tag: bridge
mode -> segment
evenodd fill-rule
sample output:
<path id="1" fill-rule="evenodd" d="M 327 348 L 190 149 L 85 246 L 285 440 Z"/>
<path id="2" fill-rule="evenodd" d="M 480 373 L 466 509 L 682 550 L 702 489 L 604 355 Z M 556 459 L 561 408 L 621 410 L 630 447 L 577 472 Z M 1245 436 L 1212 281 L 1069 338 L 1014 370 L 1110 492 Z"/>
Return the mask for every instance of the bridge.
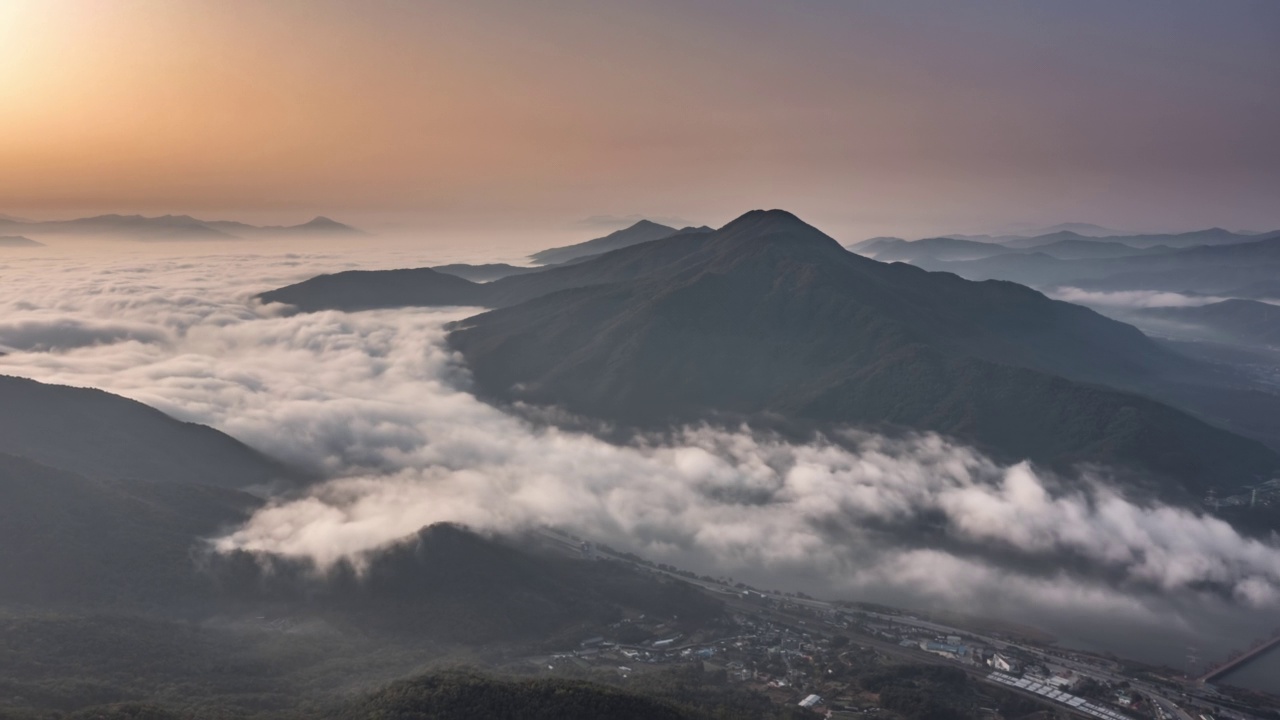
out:
<path id="1" fill-rule="evenodd" d="M 1226 674 L 1275 648 L 1280 646 L 1280 631 L 1276 631 L 1269 639 L 1264 639 L 1257 642 L 1248 650 L 1234 655 L 1224 662 L 1212 668 L 1197 679 L 1197 683 L 1204 684 Z"/>

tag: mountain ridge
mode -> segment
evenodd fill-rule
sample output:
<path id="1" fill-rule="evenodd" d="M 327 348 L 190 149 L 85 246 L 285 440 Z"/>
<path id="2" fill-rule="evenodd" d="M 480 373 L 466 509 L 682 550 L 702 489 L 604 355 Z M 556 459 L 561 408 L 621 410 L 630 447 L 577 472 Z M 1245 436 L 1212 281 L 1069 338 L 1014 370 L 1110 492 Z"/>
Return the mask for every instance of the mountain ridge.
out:
<path id="1" fill-rule="evenodd" d="M 1133 463 L 1177 476 L 1193 495 L 1211 481 L 1210 465 L 1225 462 L 1224 478 L 1271 470 L 1278 460 L 1272 451 L 1144 396 L 1174 397 L 1171 386 L 1200 369 L 1196 362 L 1167 350 L 1130 326 L 1005 280 L 975 282 L 902 263 L 884 263 L 849 252 L 833 239 L 786 211 L 748 211 L 716 231 L 680 233 L 562 265 L 479 284 L 425 269 L 324 276 L 262 294 L 262 300 L 291 303 L 303 311 L 408 304 L 477 305 L 494 309 L 457 323 L 448 338 L 467 360 L 482 394 L 495 401 L 563 405 L 574 412 L 626 424 L 695 421 L 709 413 L 748 415 L 763 413 L 820 421 L 940 431 L 1011 460 L 1027 457 L 1063 466 L 1086 460 Z M 358 304 L 323 287 L 340 275 L 367 294 Z M 980 382 L 994 388 L 987 398 L 966 388 Z M 1025 261 L 1049 255 L 1021 251 L 1007 256 Z M 1009 409 L 990 401 L 1005 396 Z"/>
<path id="2" fill-rule="evenodd" d="M 211 427 L 183 422 L 145 404 L 99 390 L 47 384 L 23 378 L 0 375 L 0 452 L 23 457 L 62 470 L 100 479 L 130 479 L 235 488 L 290 483 L 305 479 L 300 473 Z"/>
<path id="3" fill-rule="evenodd" d="M 322 216 L 317 216 L 302 224 L 290 226 L 257 226 L 236 221 L 220 220 L 203 220 L 187 215 L 166 215 L 158 216 L 105 214 L 66 220 L 54 220 L 42 221 L 0 218 L 0 230 L 9 229 L 29 234 L 84 235 L 126 236 L 145 241 L 184 240 L 224 240 L 276 235 L 355 235 L 363 233 L 355 228 Z"/>
<path id="4" fill-rule="evenodd" d="M 539 265 L 547 265 L 562 264 L 582 258 L 658 239 L 682 232 L 696 232 L 710 229 L 690 227 L 679 229 L 644 219 L 632 225 L 604 236 L 573 245 L 551 248 L 537 252 L 529 256 L 532 261 Z"/>
<path id="5" fill-rule="evenodd" d="M 1139 463 L 1178 476 L 1193 495 L 1210 481 L 1212 460 L 1232 447 L 1252 459 L 1243 465 L 1271 468 L 1278 460 L 1273 452 L 1135 393 L 1148 373 L 1179 373 L 1185 360 L 1161 348 L 1133 328 L 1003 280 L 979 284 L 901 264 L 887 265 L 846 252 L 832 239 L 790 215 L 756 211 L 726 225 L 653 272 L 611 282 L 567 288 L 458 322 L 449 339 L 468 361 L 480 390 L 495 400 L 559 405 L 595 418 L 644 425 L 693 420 L 712 412 L 746 415 L 770 412 L 828 422 L 895 425 L 942 432 L 986 448 L 1057 464 L 1094 459 Z M 1201 447 L 1169 461 L 1161 447 L 1190 448 L 1199 434 Z M 663 250 L 661 242 L 631 249 L 634 254 Z"/>
<path id="6" fill-rule="evenodd" d="M 23 247 L 42 247 L 46 244 L 21 236 L 0 236 L 0 247 L 16 248 Z"/>

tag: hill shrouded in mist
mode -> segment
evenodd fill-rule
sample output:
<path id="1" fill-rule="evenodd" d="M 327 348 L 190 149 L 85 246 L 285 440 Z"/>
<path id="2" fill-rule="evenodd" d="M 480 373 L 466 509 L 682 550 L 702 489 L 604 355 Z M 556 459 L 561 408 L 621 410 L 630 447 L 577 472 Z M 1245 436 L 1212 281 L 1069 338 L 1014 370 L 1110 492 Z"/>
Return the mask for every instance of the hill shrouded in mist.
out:
<path id="1" fill-rule="evenodd" d="M 1140 290 L 1245 296 L 1253 288 L 1273 283 L 1280 270 L 1280 235 L 1266 234 L 1259 236 L 1243 236 L 1240 242 L 1179 248 L 1153 246 L 1134 253 L 1114 254 L 1072 252 L 1066 255 L 1054 249 L 1063 247 L 1059 241 L 1014 252 L 996 252 L 974 259 L 950 259 L 922 248 L 909 253 L 895 248 L 883 248 L 889 252 L 898 252 L 902 259 L 929 270 L 951 272 L 972 280 L 1004 279 L 1039 287 L 1068 286 L 1113 291 Z M 1097 242 L 1096 238 L 1075 243 Z"/>
<path id="2" fill-rule="evenodd" d="M 305 223 L 292 226 L 257 226 L 234 221 L 205 221 L 186 215 L 167 215 L 155 217 L 110 214 L 66 220 L 38 221 L 0 217 L 0 231 L 11 230 L 25 234 L 117 237 L 145 241 L 172 241 L 221 240 L 260 237 L 359 235 L 361 231 L 323 216 L 318 216 Z"/>
<path id="3" fill-rule="evenodd" d="M 848 253 L 833 240 L 786 213 L 756 211 L 710 234 L 637 246 L 561 271 L 596 272 L 603 280 L 467 319 L 450 338 L 466 357 L 480 387 L 494 398 L 564 406 L 579 413 L 626 423 L 648 424 L 695 420 L 709 413 L 772 414 L 818 421 L 905 427 L 954 435 L 1001 455 L 1030 458 L 1059 465 L 1086 460 L 1137 466 L 1181 479 L 1193 493 L 1221 478 L 1271 470 L 1276 454 L 1154 401 L 1099 386 L 1130 387 L 1149 376 L 1179 372 L 1184 362 L 1129 327 L 1008 282 L 974 283 L 900 264 L 886 265 Z M 530 283 L 540 275 L 510 279 Z"/>
<path id="4" fill-rule="evenodd" d="M 151 480 L 97 479 L 48 467 L 24 458 L 0 453 L 0 578 L 0 602 L 54 608 L 92 609 L 97 612 L 146 609 L 168 613 L 215 604 L 213 579 L 199 573 L 196 560 L 203 538 L 244 521 L 262 500 L 241 492 L 208 486 Z"/>
<path id="5" fill-rule="evenodd" d="M 1084 234 L 1065 229 L 1053 232 L 1026 237 L 1000 238 L 1001 244 L 1013 248 L 1033 248 L 1067 240 L 1078 240 L 1085 239 L 1096 242 L 1117 243 L 1139 248 L 1146 248 L 1160 246 L 1180 248 L 1237 244 L 1250 242 L 1276 233 L 1266 233 L 1259 235 L 1232 232 L 1221 228 L 1211 228 L 1202 230 L 1179 233 L 1119 235 L 1109 235 Z"/>
<path id="6" fill-rule="evenodd" d="M 1202 334 L 1219 337 L 1228 342 L 1245 345 L 1280 346 L 1280 306 L 1252 300 L 1233 299 L 1194 307 L 1165 307 L 1145 308 L 1138 311 L 1143 316 L 1193 326 Z"/>
<path id="7" fill-rule="evenodd" d="M 851 251 L 885 262 L 909 262 L 915 264 L 932 261 L 958 261 L 977 260 L 999 256 L 1036 253 L 1063 260 L 1125 257 L 1171 251 L 1173 249 L 1163 246 L 1138 248 L 1121 243 L 1082 238 L 1062 239 L 1028 249 L 1020 249 L 994 243 L 973 241 L 947 237 L 909 241 L 893 238 L 875 238 L 848 246 Z"/>
<path id="8" fill-rule="evenodd" d="M 677 232 L 678 229 L 647 220 L 640 220 L 634 224 L 605 236 L 573 245 L 540 251 L 530 256 L 531 260 L 540 265 L 558 264 L 579 258 L 611 251 L 632 245 L 662 238 Z"/>
<path id="9" fill-rule="evenodd" d="M 21 248 L 42 247 L 44 244 L 22 236 L 0 236 L 0 247 L 5 248 Z"/>
<path id="10" fill-rule="evenodd" d="M 97 390 L 45 384 L 22 378 L 0 376 L 0 451 L 89 477 L 243 488 L 299 479 L 299 474 L 225 434 L 203 425 L 182 422 L 139 402 Z"/>
<path id="11" fill-rule="evenodd" d="M 1179 478 L 1193 494 L 1212 482 L 1233 482 L 1277 467 L 1275 453 L 1142 395 L 1203 400 L 1204 392 L 1183 393 L 1182 386 L 1204 368 L 1163 348 L 1129 326 L 1006 281 L 975 282 L 898 263 L 886 264 L 858 256 L 786 212 L 755 210 L 716 231 L 680 233 L 562 266 L 478 284 L 426 269 L 345 273 L 317 278 L 261 295 L 264 300 L 290 303 L 303 310 L 436 305 L 482 305 L 501 309 L 464 321 L 451 339 L 464 353 L 481 389 L 491 398 L 553 404 L 606 420 L 647 425 L 697 420 L 709 413 L 770 414 L 811 421 L 940 431 L 1010 459 L 1027 457 L 1061 466 L 1086 461 L 1129 465 Z M 1171 253 L 1246 253 L 1258 243 Z M 987 259 L 1034 260 L 1045 255 L 1022 252 Z M 1105 262 L 1150 262 L 1135 256 Z M 1077 265 L 1103 261 L 1049 261 Z"/>

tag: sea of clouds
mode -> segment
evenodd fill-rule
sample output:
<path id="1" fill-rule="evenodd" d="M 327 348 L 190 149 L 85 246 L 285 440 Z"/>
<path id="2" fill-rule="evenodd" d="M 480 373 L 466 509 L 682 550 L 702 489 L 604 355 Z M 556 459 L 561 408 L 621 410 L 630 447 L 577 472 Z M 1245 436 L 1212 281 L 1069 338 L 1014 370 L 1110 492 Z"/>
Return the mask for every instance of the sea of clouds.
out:
<path id="1" fill-rule="evenodd" d="M 475 312 L 467 309 L 297 314 L 253 300 L 254 293 L 326 271 L 390 263 L 366 250 L 357 254 L 229 253 L 192 257 L 34 257 L 0 264 L 0 372 L 48 382 L 95 387 L 140 400 L 177 417 L 214 426 L 261 450 L 328 478 L 308 492 L 273 501 L 242 527 L 211 541 L 215 546 L 311 559 L 320 570 L 343 558 L 357 561 L 435 521 L 456 521 L 483 531 L 504 532 L 554 525 L 660 560 L 760 583 L 794 582 L 819 592 L 983 611 L 1028 619 L 1096 617 L 1131 627 L 1188 632 L 1205 617 L 1236 617 L 1241 611 L 1273 616 L 1280 607 L 1280 546 L 1242 537 L 1223 522 L 1192 511 L 1125 498 L 1095 469 L 1062 479 L 1025 463 L 1003 466 L 964 446 L 932 434 L 892 439 L 845 427 L 800 443 L 746 427 L 693 426 L 619 446 L 582 432 L 536 424 L 480 402 L 470 393 L 467 369 L 447 345 L 445 324 Z"/>

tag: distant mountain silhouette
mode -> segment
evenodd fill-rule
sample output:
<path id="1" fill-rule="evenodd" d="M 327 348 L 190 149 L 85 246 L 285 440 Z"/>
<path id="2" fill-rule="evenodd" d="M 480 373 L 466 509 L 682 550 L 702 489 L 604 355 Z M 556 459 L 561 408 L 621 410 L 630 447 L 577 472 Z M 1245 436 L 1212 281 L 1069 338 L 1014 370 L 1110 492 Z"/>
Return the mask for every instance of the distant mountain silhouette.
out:
<path id="1" fill-rule="evenodd" d="M 0 376 L 0 452 L 26 457 L 43 464 L 98 479 L 133 479 L 151 482 L 206 485 L 242 488 L 298 478 L 298 474 L 225 434 L 203 425 L 182 422 L 139 402 L 97 390 L 45 384 L 22 378 Z"/>
<path id="2" fill-rule="evenodd" d="M 487 306 L 490 295 L 489 285 L 483 285 L 428 268 L 379 271 L 349 271 L 318 276 L 296 284 L 260 294 L 258 298 L 267 303 L 278 302 L 293 305 L 305 312 L 332 309 L 352 311 L 396 307 L 421 306 Z"/>
<path id="3" fill-rule="evenodd" d="M 1135 387 L 1152 375 L 1177 374 L 1187 361 L 1168 353 L 1131 327 L 1007 282 L 974 283 L 901 264 L 886 265 L 849 253 L 824 234 L 782 211 L 753 211 L 714 232 L 686 239 L 672 238 L 618 251 L 558 272 L 596 272 L 600 282 L 550 294 L 462 321 L 449 339 L 466 357 L 481 391 L 497 399 L 563 405 L 576 412 L 629 424 L 651 425 L 707 417 L 708 413 L 773 414 L 819 421 L 904 427 L 945 432 L 1007 457 L 1026 457 L 1059 465 L 1086 460 L 1137 466 L 1180 479 L 1189 492 L 1277 467 L 1276 453 L 1149 399 L 1099 386 Z M 498 282 L 547 280 L 553 271 Z M 621 274 L 621 266 L 644 271 Z"/>
<path id="4" fill-rule="evenodd" d="M 206 221 L 183 215 L 146 216 L 109 214 L 68 220 L 46 221 L 33 221 L 0 218 L 0 230 L 15 230 L 24 234 L 98 235 L 115 236 L 145 241 L 198 240 L 221 240 L 259 236 L 286 235 L 343 235 L 362 234 L 359 230 L 322 216 L 300 225 L 290 226 L 256 226 L 233 221 Z"/>
<path id="5" fill-rule="evenodd" d="M 542 640 L 572 627 L 588 634 L 622 618 L 624 609 L 669 617 L 678 616 L 691 624 L 715 618 L 722 612 L 721 604 L 682 582 L 667 581 L 623 564 L 580 560 L 546 552 L 535 538 L 486 538 L 459 526 L 435 523 L 370 556 L 359 573 L 351 564 L 341 564 L 321 579 L 307 566 L 282 558 L 267 559 L 240 553 L 218 559 L 212 570 L 234 594 L 247 599 L 278 599 L 301 606 L 308 605 L 358 620 L 365 629 L 392 637 L 417 636 L 474 644 L 496 641 Z"/>
<path id="6" fill-rule="evenodd" d="M 1219 337 L 1224 341 L 1236 344 L 1272 346 L 1280 346 L 1280 306 L 1252 300 L 1234 299 L 1200 306 L 1188 307 L 1165 307 L 1145 308 L 1138 311 L 1141 315 L 1194 326 L 1199 329 L 1202 336 Z"/>
<path id="7" fill-rule="evenodd" d="M 574 245 L 544 250 L 529 256 L 536 264 L 544 265 L 562 263 L 585 256 L 594 255 L 665 237 L 680 231 L 675 228 L 646 220 L 641 220 L 634 224 L 605 236 Z M 684 228 L 685 231 L 703 229 L 707 228 Z"/>
<path id="8" fill-rule="evenodd" d="M 1009 247 L 1020 248 L 1031 248 L 1065 240 L 1074 240 L 1087 239 L 1099 242 L 1117 243 L 1142 248 L 1160 245 L 1177 248 L 1186 248 L 1207 245 L 1225 245 L 1250 242 L 1259 239 L 1259 234 L 1236 233 L 1220 228 L 1209 229 L 1182 233 L 1160 234 L 1087 236 L 1066 230 L 1030 237 L 1010 239 L 1001 243 Z M 1276 233 L 1263 233 L 1265 237 Z"/>
<path id="9" fill-rule="evenodd" d="M 874 238 L 847 247 L 853 252 L 885 262 L 912 262 L 924 259 L 949 260 L 969 260 L 1011 253 L 1016 251 L 998 244 L 979 242 L 942 237 L 908 241 L 897 238 Z"/>
<path id="10" fill-rule="evenodd" d="M 1112 257 L 1059 258 L 1048 254 L 1060 241 L 1013 253 L 1008 253 L 972 260 L 949 261 L 926 256 L 913 256 L 912 263 L 929 270 L 953 272 L 971 280 L 1004 279 L 1039 287 L 1069 285 L 1102 290 L 1152 290 L 1209 294 L 1231 294 L 1237 288 L 1273 281 L 1280 273 L 1280 235 L 1250 236 L 1249 242 L 1170 249 L 1159 246 L 1144 248 L 1135 254 Z"/>
<path id="11" fill-rule="evenodd" d="M 1205 295 L 1232 295 L 1236 289 L 1274 281 L 1280 274 L 1280 237 L 1263 236 L 1262 240 L 1218 246 L 1206 246 L 1110 259 L 1061 260 L 1037 251 L 1022 255 L 1003 255 L 968 261 L 922 261 L 919 265 L 930 270 L 946 270 L 970 279 L 1007 279 L 1040 287 L 1057 286 L 1072 286 L 1111 291 L 1142 290 L 1201 293 Z"/>
<path id="12" fill-rule="evenodd" d="M 1238 287 L 1225 294 L 1237 297 L 1253 299 L 1280 299 L 1280 278 L 1265 280 L 1261 280 Z"/>
<path id="13" fill-rule="evenodd" d="M 238 237 L 246 237 L 282 235 L 364 235 L 363 231 L 323 216 L 318 216 L 307 222 L 292 226 L 256 226 L 234 221 L 201 221 L 206 225 Z"/>
<path id="14" fill-rule="evenodd" d="M 488 282 L 510 276 L 530 273 L 546 269 L 542 267 L 523 267 L 502 263 L 477 265 L 463 264 L 454 264 L 431 267 L 433 271 L 462 278 L 477 283 Z"/>
<path id="15" fill-rule="evenodd" d="M 1138 248 L 1120 243 L 1089 239 L 1065 233 L 1063 238 L 1029 248 L 1017 248 L 995 243 L 959 239 L 951 237 L 930 238 L 914 241 L 907 241 L 895 238 L 877 238 L 848 246 L 851 251 L 885 262 L 907 262 L 923 266 L 934 261 L 961 261 L 976 260 L 1005 255 L 1038 253 L 1059 259 L 1098 259 L 1153 254 L 1175 250 L 1166 246 L 1154 246 L 1147 248 Z"/>
<path id="16" fill-rule="evenodd" d="M 0 236 L 0 247 L 9 247 L 13 248 L 20 247 L 41 247 L 45 244 L 20 236 Z"/>
<path id="17" fill-rule="evenodd" d="M 263 293 L 258 296 L 263 302 L 278 302 L 292 305 L 305 312 L 334 309 L 346 311 L 409 306 L 465 306 L 504 307 L 556 291 L 635 278 L 682 258 L 708 238 L 711 231 L 676 232 L 658 240 L 540 268 L 536 271 L 503 277 L 488 283 L 476 283 L 429 268 L 377 271 L 349 271 L 312 278 L 299 283 Z"/>
<path id="18" fill-rule="evenodd" d="M 1032 235 L 1046 235 L 1064 231 L 1072 232 L 1082 236 L 1091 237 L 1110 237 L 1119 236 L 1125 234 L 1109 228 L 1090 223 L 1066 222 L 1032 231 L 1027 234 Z"/>
<path id="19" fill-rule="evenodd" d="M 1035 247 L 1034 252 L 1065 260 L 1080 259 L 1100 259 L 1155 254 L 1174 251 L 1170 247 L 1161 245 L 1138 248 L 1121 243 L 1099 240 L 1067 238 Z"/>

